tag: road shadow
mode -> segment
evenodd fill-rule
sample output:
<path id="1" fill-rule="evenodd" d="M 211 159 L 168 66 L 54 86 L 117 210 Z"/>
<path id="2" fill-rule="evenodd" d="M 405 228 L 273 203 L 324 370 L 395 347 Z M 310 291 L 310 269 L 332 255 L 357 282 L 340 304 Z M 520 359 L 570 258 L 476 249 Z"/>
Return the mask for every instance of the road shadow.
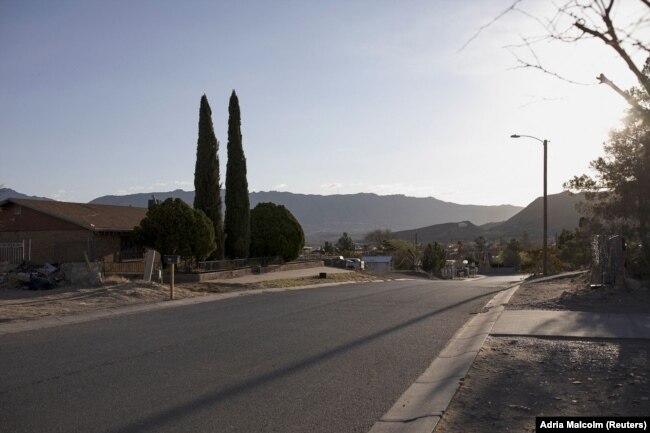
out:
<path id="1" fill-rule="evenodd" d="M 286 365 L 273 371 L 259 375 L 249 380 L 199 396 L 172 408 L 150 415 L 116 428 L 107 430 L 111 433 L 132 433 L 146 431 L 156 431 L 171 422 L 177 423 L 181 419 L 186 418 L 197 412 L 220 403 L 226 400 L 254 390 L 256 388 L 292 375 L 350 351 L 368 344 L 375 340 L 397 332 L 463 305 L 484 298 L 489 298 L 504 289 L 496 289 L 491 291 L 439 309 L 428 312 L 396 325 L 388 327 L 378 331 L 306 358 Z"/>

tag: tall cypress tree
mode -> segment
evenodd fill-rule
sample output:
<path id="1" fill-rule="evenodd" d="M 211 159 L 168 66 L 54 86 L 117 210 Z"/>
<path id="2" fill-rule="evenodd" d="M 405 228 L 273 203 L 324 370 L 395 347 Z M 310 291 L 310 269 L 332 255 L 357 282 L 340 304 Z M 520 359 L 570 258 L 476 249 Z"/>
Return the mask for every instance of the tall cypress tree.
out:
<path id="1" fill-rule="evenodd" d="M 211 117 L 211 109 L 205 94 L 201 97 L 199 117 L 199 126 L 197 146 L 197 153 L 194 177 L 195 193 L 194 208 L 202 210 L 212 222 L 214 227 L 216 248 L 210 257 L 219 260 L 224 258 L 224 232 L 222 216 L 222 204 L 220 192 L 220 181 L 218 151 L 219 144 L 216 138 Z"/>
<path id="2" fill-rule="evenodd" d="M 232 259 L 248 257 L 250 244 L 250 209 L 247 178 L 246 160 L 244 154 L 242 145 L 241 122 L 240 110 L 237 95 L 233 89 L 229 104 L 228 139 L 227 150 L 228 158 L 226 172 L 226 189 L 225 202 L 226 206 L 225 217 L 225 255 Z"/>

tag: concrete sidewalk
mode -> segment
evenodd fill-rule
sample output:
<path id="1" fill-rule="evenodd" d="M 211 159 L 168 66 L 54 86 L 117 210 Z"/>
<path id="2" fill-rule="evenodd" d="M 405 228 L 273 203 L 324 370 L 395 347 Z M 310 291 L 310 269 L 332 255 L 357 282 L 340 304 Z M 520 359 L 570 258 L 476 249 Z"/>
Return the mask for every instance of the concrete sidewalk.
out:
<path id="1" fill-rule="evenodd" d="M 602 339 L 650 339 L 650 314 L 624 314 L 600 313 L 560 310 L 504 310 L 491 330 L 489 335 L 498 336 L 515 336 Z M 534 283 L 576 276 L 587 273 L 589 271 L 574 271 L 530 280 L 526 283 Z"/>
<path id="2" fill-rule="evenodd" d="M 620 339 L 650 339 L 650 315 L 634 314 L 610 314 L 570 311 L 528 310 L 506 310 L 501 315 L 489 335 L 500 336 L 562 337 Z"/>

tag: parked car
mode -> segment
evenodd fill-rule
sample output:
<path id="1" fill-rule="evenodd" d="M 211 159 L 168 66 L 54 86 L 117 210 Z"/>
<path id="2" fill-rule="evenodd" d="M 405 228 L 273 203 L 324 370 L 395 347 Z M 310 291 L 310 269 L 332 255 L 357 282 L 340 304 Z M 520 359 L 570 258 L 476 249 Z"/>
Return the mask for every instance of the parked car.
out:
<path id="1" fill-rule="evenodd" d="M 346 269 L 363 270 L 365 266 L 364 262 L 360 259 L 356 258 L 350 258 L 346 259 Z"/>

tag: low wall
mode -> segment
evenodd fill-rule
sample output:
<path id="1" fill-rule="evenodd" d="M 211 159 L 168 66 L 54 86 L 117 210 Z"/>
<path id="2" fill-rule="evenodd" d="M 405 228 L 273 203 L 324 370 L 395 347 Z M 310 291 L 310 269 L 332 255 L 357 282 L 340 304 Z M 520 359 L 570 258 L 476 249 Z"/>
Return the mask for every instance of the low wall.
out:
<path id="1" fill-rule="evenodd" d="M 324 266 L 324 262 L 321 260 L 314 260 L 316 261 L 300 262 L 293 262 L 287 263 L 283 265 L 272 266 L 266 267 L 270 270 L 266 271 L 261 272 L 263 273 L 269 272 L 284 271 L 306 269 L 316 267 L 320 267 Z"/>
<path id="2" fill-rule="evenodd" d="M 229 279 L 249 275 L 282 271 L 305 269 L 324 266 L 323 261 L 310 261 L 308 262 L 292 262 L 281 265 L 273 265 L 256 269 L 254 273 L 254 268 L 246 268 L 233 270 L 201 273 L 175 273 L 175 282 L 183 283 L 184 282 L 199 282 L 213 280 Z M 163 278 L 165 283 L 169 283 L 169 276 L 166 272 Z"/>

